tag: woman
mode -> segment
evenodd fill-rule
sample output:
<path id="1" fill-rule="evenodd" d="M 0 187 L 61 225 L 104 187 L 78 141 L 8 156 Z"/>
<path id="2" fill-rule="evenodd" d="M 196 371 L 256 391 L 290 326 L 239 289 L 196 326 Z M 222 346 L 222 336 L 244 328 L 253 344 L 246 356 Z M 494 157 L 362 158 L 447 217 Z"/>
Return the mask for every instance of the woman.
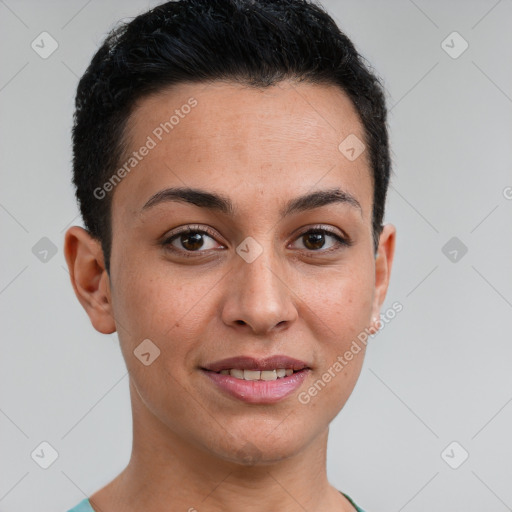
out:
<path id="1" fill-rule="evenodd" d="M 349 496 L 329 484 L 326 474 L 327 428 L 349 398 L 361 370 L 368 335 L 378 330 L 380 309 L 386 295 L 394 253 L 395 227 L 382 224 L 390 167 L 385 104 L 379 81 L 365 66 L 354 47 L 320 6 L 301 0 L 190 0 L 165 3 L 113 30 L 94 57 L 78 86 L 73 134 L 74 183 L 86 229 L 73 225 L 65 234 L 65 252 L 74 291 L 97 331 L 107 334 L 117 331 L 129 375 L 133 422 L 133 446 L 129 463 L 119 476 L 70 511 L 299 511 L 362 511 Z"/>

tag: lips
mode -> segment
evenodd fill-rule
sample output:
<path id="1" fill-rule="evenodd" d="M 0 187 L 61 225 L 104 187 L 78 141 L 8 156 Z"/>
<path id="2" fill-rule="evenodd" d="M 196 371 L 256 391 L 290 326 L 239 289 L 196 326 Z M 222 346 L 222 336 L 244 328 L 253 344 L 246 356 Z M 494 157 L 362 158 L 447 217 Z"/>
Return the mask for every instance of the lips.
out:
<path id="1" fill-rule="evenodd" d="M 283 355 L 277 355 L 261 359 L 248 356 L 243 356 L 233 357 L 217 361 L 202 367 L 202 369 L 218 373 L 224 370 L 242 370 L 265 371 L 270 371 L 280 369 L 291 369 L 295 371 L 299 371 L 305 369 L 309 369 L 309 366 L 303 361 Z"/>
<path id="2" fill-rule="evenodd" d="M 282 355 L 278 355 L 260 359 L 248 356 L 234 357 L 217 361 L 200 368 L 204 376 L 223 394 L 251 404 L 272 404 L 287 398 L 300 388 L 310 373 L 311 369 L 304 361 L 299 360 Z"/>

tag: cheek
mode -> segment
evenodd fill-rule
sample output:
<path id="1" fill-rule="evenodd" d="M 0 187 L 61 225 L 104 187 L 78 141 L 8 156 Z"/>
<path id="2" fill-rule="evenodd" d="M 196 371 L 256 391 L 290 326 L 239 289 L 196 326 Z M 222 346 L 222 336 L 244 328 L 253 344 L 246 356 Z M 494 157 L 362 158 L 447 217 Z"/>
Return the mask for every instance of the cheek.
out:
<path id="1" fill-rule="evenodd" d="M 201 338 L 201 331 L 209 320 L 209 296 L 215 288 L 218 280 L 205 274 L 198 277 L 197 272 L 170 272 L 167 267 L 152 263 L 149 269 L 138 267 L 136 272 L 130 271 L 128 261 L 123 270 L 118 273 L 117 280 L 113 287 L 113 303 L 119 334 L 127 345 L 133 347 L 148 337 L 161 349 L 171 348 L 174 353 L 185 353 L 193 347 L 193 341 Z"/>
<path id="2" fill-rule="evenodd" d="M 343 407 L 353 391 L 359 377 L 364 360 L 373 295 L 371 283 L 364 280 L 340 281 L 338 289 L 324 295 L 317 308 L 317 329 L 315 334 L 317 363 L 315 374 L 310 384 L 299 397 L 300 403 L 309 405 L 321 423 L 329 424 Z M 312 310 L 317 306 L 311 305 Z"/>
<path id="3" fill-rule="evenodd" d="M 150 276 L 146 276 L 142 273 L 129 275 L 125 272 L 120 275 L 117 284 L 115 282 L 113 298 L 114 312 L 122 330 L 131 338 L 149 338 L 156 337 L 159 331 L 156 327 L 161 327 L 162 318 L 166 318 L 167 328 L 172 326 L 175 315 L 179 314 L 173 301 L 173 295 L 169 288 L 165 286 L 165 282 Z"/>
<path id="4" fill-rule="evenodd" d="M 329 306 L 330 310 L 330 320 L 335 326 L 334 330 L 338 333 L 345 339 L 347 335 L 353 336 L 368 326 L 371 316 L 372 306 L 374 294 L 373 281 L 366 278 L 367 277 L 362 275 L 360 279 L 351 279 L 343 281 L 340 285 L 338 293 L 334 294 L 330 300 Z"/>
<path id="5" fill-rule="evenodd" d="M 317 365 L 314 388 L 309 388 L 308 394 L 311 398 L 311 406 L 318 409 L 318 413 L 328 415 L 330 419 L 344 404 L 350 395 L 356 383 L 362 367 L 370 325 L 374 291 L 374 283 L 371 260 L 368 265 L 347 269 L 333 274 L 327 279 L 316 280 L 310 283 L 315 291 L 306 302 L 308 307 L 303 310 L 303 315 L 309 315 L 309 323 L 316 326 L 314 336 L 316 345 Z M 315 312 L 314 316 L 307 312 L 308 309 Z"/>
<path id="6" fill-rule="evenodd" d="M 200 319 L 204 313 L 204 296 L 207 292 L 206 285 L 193 282 L 185 286 L 176 274 L 171 275 L 163 269 L 153 264 L 150 271 L 145 272 L 139 267 L 136 272 L 129 272 L 129 264 L 118 275 L 118 282 L 113 295 L 114 311 L 118 325 L 118 333 L 123 356 L 139 394 L 147 406 L 158 416 L 167 408 L 177 417 L 183 414 L 187 401 L 182 397 L 176 398 L 184 393 L 186 398 L 188 363 L 197 347 L 196 341 L 202 339 L 200 331 L 204 324 Z M 147 366 L 141 358 L 143 353 L 149 353 Z"/>
<path id="7" fill-rule="evenodd" d="M 349 267 L 302 282 L 300 296 L 304 298 L 305 305 L 317 315 L 319 326 L 323 324 L 326 336 L 331 339 L 334 347 L 341 349 L 350 339 L 368 326 L 370 321 L 374 296 L 374 280 L 372 267 L 371 263 L 357 268 Z"/>

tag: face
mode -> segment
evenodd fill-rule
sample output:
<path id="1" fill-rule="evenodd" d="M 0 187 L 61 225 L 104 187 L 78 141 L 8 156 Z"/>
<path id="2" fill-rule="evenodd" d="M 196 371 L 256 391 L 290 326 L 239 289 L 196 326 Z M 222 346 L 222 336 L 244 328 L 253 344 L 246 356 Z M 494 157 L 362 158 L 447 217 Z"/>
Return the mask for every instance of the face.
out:
<path id="1" fill-rule="evenodd" d="M 386 293 L 393 250 L 394 230 L 386 225 L 376 259 L 372 239 L 372 182 L 366 150 L 355 160 L 338 149 L 345 137 L 364 139 L 363 128 L 351 101 L 335 86 L 283 83 L 263 90 L 218 82 L 211 84 L 183 84 L 140 101 L 128 122 L 127 171 L 114 188 L 112 207 L 112 245 L 110 282 L 103 271 L 105 298 L 103 308 L 87 307 L 94 326 L 103 333 L 117 330 L 140 414 L 157 418 L 173 436 L 227 460 L 240 461 L 247 456 L 268 462 L 292 456 L 323 434 L 350 396 L 361 370 L 366 346 L 362 342 L 350 361 L 345 356 L 360 333 L 371 328 Z M 295 369 L 294 374 L 282 378 L 279 369 Z M 138 151 L 137 163 L 128 160 L 133 151 Z"/>

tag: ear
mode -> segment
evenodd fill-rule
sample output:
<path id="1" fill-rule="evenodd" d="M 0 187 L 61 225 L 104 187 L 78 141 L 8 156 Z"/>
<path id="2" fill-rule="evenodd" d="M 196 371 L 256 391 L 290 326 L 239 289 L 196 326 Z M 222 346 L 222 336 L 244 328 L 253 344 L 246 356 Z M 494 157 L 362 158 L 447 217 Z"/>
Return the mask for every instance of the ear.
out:
<path id="1" fill-rule="evenodd" d="M 395 227 L 391 223 L 384 226 L 379 239 L 379 243 L 377 255 L 375 262 L 375 290 L 372 311 L 371 329 L 372 333 L 376 333 L 379 329 L 380 323 L 380 310 L 387 293 L 390 277 L 395 249 L 396 231 Z"/>
<path id="2" fill-rule="evenodd" d="M 79 301 L 89 317 L 95 329 L 104 334 L 110 334 L 116 331 L 116 327 L 113 315 L 110 286 L 110 279 L 104 265 L 104 257 L 100 242 L 91 236 L 88 231 L 78 226 L 73 226 L 65 233 L 64 251 L 73 288 Z"/>

